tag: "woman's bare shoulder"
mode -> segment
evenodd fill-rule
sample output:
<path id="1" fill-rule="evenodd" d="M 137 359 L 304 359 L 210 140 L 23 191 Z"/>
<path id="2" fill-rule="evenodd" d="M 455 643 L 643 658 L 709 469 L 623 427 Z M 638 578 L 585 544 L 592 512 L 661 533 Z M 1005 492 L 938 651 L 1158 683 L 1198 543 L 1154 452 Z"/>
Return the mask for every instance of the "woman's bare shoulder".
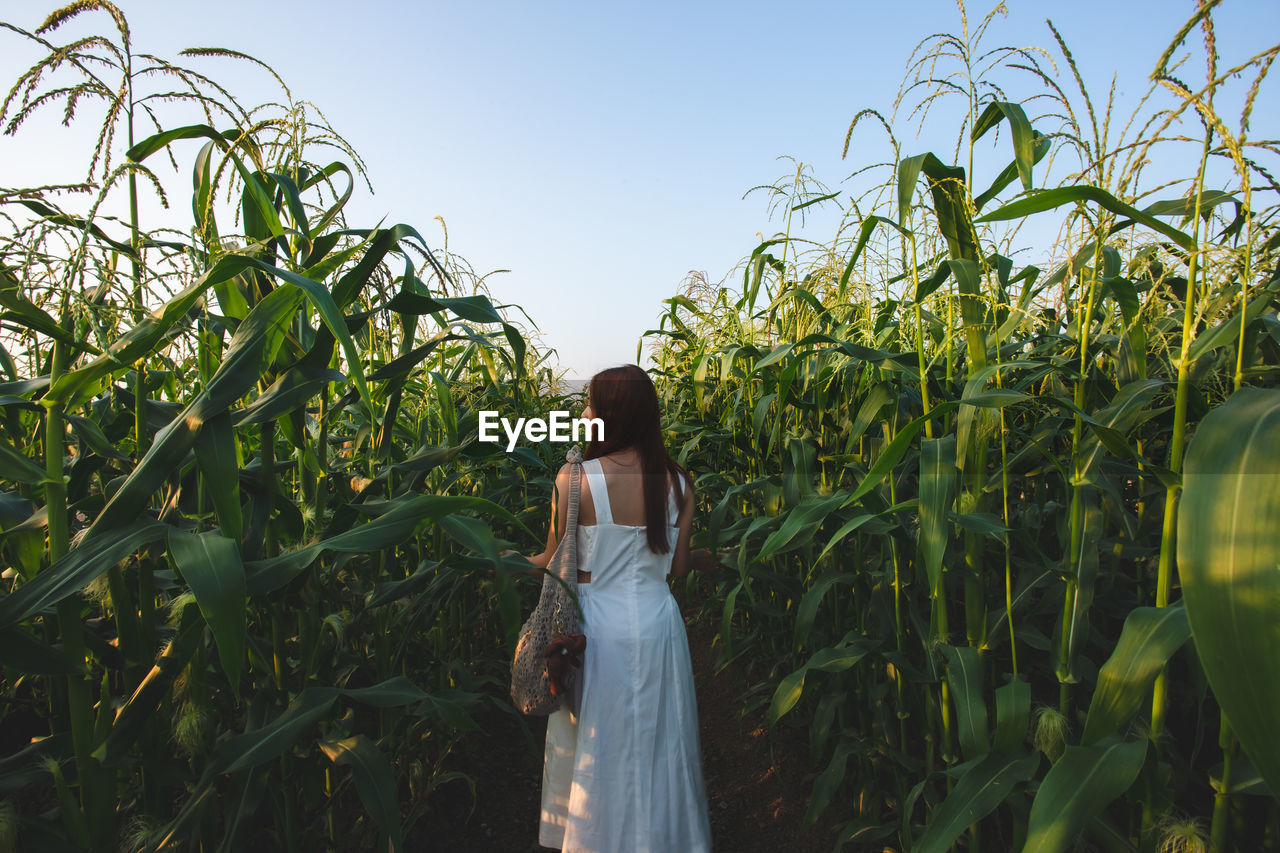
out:
<path id="1" fill-rule="evenodd" d="M 567 494 L 572 482 L 573 465 L 566 462 L 561 465 L 554 478 L 554 486 L 557 492 Z M 581 476 L 579 481 L 582 489 L 587 487 L 587 480 L 585 476 Z"/>

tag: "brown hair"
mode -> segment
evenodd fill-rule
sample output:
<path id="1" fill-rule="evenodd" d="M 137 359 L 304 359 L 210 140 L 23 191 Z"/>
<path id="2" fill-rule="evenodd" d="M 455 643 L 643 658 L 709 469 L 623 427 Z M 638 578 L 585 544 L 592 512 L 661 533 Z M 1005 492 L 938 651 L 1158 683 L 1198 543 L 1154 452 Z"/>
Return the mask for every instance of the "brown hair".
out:
<path id="1" fill-rule="evenodd" d="M 604 423 L 603 441 L 590 440 L 584 459 L 592 459 L 631 447 L 638 451 L 643 477 L 643 497 L 648 543 L 651 552 L 661 554 L 668 553 L 666 506 L 667 487 L 681 477 L 691 485 L 691 476 L 669 456 L 662 439 L 658 399 L 651 377 L 637 365 L 630 364 L 603 370 L 591 378 L 588 394 L 593 413 Z"/>

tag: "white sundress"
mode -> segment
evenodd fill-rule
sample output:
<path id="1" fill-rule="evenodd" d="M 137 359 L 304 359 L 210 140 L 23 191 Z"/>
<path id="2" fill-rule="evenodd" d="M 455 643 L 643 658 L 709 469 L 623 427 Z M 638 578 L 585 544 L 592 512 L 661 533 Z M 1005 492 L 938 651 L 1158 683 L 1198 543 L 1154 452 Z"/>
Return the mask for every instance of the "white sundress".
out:
<path id="1" fill-rule="evenodd" d="M 695 689 L 685 627 L 677 604 L 666 583 L 678 535 L 675 524 L 668 525 L 668 554 L 654 554 L 648 547 L 645 526 L 614 525 L 601 463 L 596 459 L 583 462 L 596 514 L 595 526 L 578 525 L 579 569 L 591 572 L 591 583 L 577 585 L 587 643 L 583 669 L 576 680 L 578 715 L 566 708 L 549 715 L 545 746 L 539 843 L 569 853 L 704 853 L 711 850 L 710 826 L 701 762 Z M 668 499 L 668 519 L 674 523 L 678 513 L 674 490 Z"/>

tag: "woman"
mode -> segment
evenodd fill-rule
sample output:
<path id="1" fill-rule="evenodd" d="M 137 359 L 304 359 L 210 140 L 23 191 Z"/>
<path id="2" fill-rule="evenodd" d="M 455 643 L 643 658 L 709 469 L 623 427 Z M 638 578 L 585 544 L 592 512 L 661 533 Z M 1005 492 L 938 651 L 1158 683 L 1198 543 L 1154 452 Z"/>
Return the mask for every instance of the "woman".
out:
<path id="1" fill-rule="evenodd" d="M 548 717 L 539 843 L 573 853 L 696 853 L 710 850 L 710 830 L 702 771 L 693 676 L 683 618 L 664 578 L 682 578 L 709 553 L 690 554 L 689 544 L 694 495 L 691 477 L 669 457 L 662 442 L 657 395 L 648 374 L 634 364 L 605 370 L 591 379 L 584 417 L 603 419 L 604 440 L 591 442 L 584 456 L 578 527 L 579 570 L 578 593 L 583 612 L 582 629 L 587 638 L 583 667 L 575 681 L 577 713 L 567 707 Z M 527 559 L 544 569 L 556 550 L 568 510 L 569 468 L 566 464 L 557 475 L 552 525 L 544 552 Z"/>

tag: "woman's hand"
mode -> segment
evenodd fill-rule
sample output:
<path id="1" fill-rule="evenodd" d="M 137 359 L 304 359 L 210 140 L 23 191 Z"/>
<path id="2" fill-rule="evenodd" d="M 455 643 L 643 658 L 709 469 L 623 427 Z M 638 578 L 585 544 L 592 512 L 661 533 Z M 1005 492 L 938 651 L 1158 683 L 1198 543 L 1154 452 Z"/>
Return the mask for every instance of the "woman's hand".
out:
<path id="1" fill-rule="evenodd" d="M 539 564 L 534 559 L 527 557 L 512 549 L 507 549 L 500 552 L 499 557 L 505 557 L 516 554 L 536 566 Z M 523 573 L 533 577 L 539 577 L 544 573 L 537 568 L 532 568 Z M 490 578 L 496 576 L 495 570 L 491 569 L 487 573 Z"/>
<path id="2" fill-rule="evenodd" d="M 723 550 L 713 554 L 711 548 L 690 548 L 689 557 L 682 565 L 682 569 L 672 562 L 672 575 L 677 581 L 693 571 L 711 571 L 719 569 L 724 556 Z"/>
<path id="3" fill-rule="evenodd" d="M 690 550 L 690 570 L 704 572 L 719 568 L 720 562 L 725 556 L 724 552 L 713 554 L 709 548 L 700 548 Z"/>

